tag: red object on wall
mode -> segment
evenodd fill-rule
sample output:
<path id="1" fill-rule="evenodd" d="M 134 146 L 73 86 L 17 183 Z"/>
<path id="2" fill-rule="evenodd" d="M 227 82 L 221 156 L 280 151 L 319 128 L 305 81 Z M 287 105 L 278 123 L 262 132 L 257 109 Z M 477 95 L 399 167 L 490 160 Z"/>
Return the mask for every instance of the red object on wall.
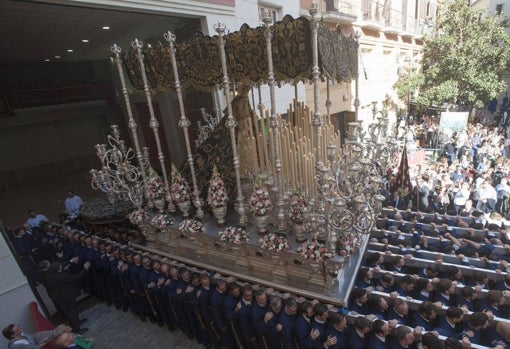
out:
<path id="1" fill-rule="evenodd" d="M 38 304 L 35 302 L 31 302 L 29 305 L 31 313 L 33 318 L 36 331 L 45 331 L 52 330 L 56 327 L 46 317 L 39 312 Z M 56 349 L 58 348 L 53 341 L 42 347 L 44 349 Z"/>

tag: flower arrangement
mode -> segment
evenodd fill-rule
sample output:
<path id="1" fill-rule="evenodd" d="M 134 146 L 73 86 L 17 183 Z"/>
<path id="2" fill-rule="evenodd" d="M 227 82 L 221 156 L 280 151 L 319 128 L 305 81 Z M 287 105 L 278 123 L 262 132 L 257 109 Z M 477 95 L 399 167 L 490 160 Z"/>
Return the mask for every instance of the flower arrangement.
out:
<path id="1" fill-rule="evenodd" d="M 210 207 L 213 208 L 222 207 L 227 205 L 228 198 L 228 194 L 226 189 L 225 184 L 220 175 L 218 171 L 216 166 L 214 166 L 212 176 L 209 182 L 207 201 Z"/>
<path id="2" fill-rule="evenodd" d="M 164 198 L 165 194 L 165 190 L 163 182 L 160 177 L 156 174 L 150 178 L 149 179 L 147 185 L 147 193 L 150 199 L 159 199 Z"/>
<path id="3" fill-rule="evenodd" d="M 305 241 L 297 248 L 297 252 L 305 259 L 312 259 L 316 262 L 322 262 L 326 259 L 332 258 L 332 254 L 327 252 L 324 245 L 316 241 Z"/>
<path id="4" fill-rule="evenodd" d="M 162 229 L 164 229 L 173 224 L 173 222 L 169 214 L 163 213 L 159 213 L 155 215 L 151 219 L 150 223 L 157 228 Z"/>
<path id="5" fill-rule="evenodd" d="M 190 189 L 189 185 L 184 177 L 180 174 L 178 170 L 174 164 L 172 164 L 172 181 L 170 189 L 172 198 L 178 203 L 183 202 L 189 201 L 191 197 Z"/>
<path id="6" fill-rule="evenodd" d="M 187 237 L 191 237 L 196 234 L 201 234 L 205 233 L 206 230 L 201 221 L 194 219 L 185 219 L 179 224 L 178 228 L 179 232 L 183 235 Z"/>
<path id="7" fill-rule="evenodd" d="M 264 184 L 260 181 L 256 181 L 254 185 L 252 193 L 250 199 L 250 208 L 252 213 L 256 216 L 262 216 L 266 215 L 272 211 L 272 205 L 268 191 Z"/>
<path id="8" fill-rule="evenodd" d="M 274 233 L 265 234 L 261 239 L 260 237 L 259 243 L 261 248 L 271 252 L 281 252 L 286 250 L 290 250 L 290 245 L 288 241 L 284 236 Z"/>
<path id="9" fill-rule="evenodd" d="M 308 207 L 308 201 L 301 192 L 297 192 L 292 198 L 290 204 L 289 217 L 291 221 L 295 224 L 299 224 L 300 225 L 304 223 L 305 217 Z"/>
<path id="10" fill-rule="evenodd" d="M 138 208 L 129 214 L 127 218 L 132 224 L 137 225 L 138 225 L 147 221 L 150 220 L 150 216 L 148 212 L 144 209 L 142 208 Z"/>
<path id="11" fill-rule="evenodd" d="M 338 247 L 340 251 L 340 255 L 345 256 L 347 256 L 353 253 L 355 248 L 359 246 L 361 241 L 358 235 L 354 233 L 348 233 L 343 236 L 343 238 L 338 240 Z"/>
<path id="12" fill-rule="evenodd" d="M 229 226 L 223 231 L 219 232 L 219 238 L 221 241 L 230 243 L 239 244 L 242 242 L 246 242 L 250 241 L 250 239 L 245 229 L 242 227 Z"/>

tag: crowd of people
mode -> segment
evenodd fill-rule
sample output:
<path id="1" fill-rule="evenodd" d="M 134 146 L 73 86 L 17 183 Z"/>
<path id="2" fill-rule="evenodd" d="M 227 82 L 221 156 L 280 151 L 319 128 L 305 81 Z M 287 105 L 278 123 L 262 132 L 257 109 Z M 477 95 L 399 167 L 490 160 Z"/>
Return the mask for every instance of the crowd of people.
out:
<path id="1" fill-rule="evenodd" d="M 364 315 L 371 314 L 382 320 L 432 332 L 447 338 L 455 337 L 465 348 L 472 343 L 489 347 L 501 346 L 507 348 L 509 344 L 510 324 L 507 320 L 510 314 L 510 269 L 508 263 L 510 259 L 510 243 L 506 228 L 495 223 L 482 223 L 475 217 L 467 217 L 462 219 L 458 216 L 440 215 L 428 215 L 410 210 L 386 209 L 378 220 L 376 228 L 371 238 L 363 267 L 359 270 L 356 285 L 352 292 L 349 307 L 351 312 Z M 449 256 L 453 263 L 444 262 Z M 380 251 L 370 250 L 379 247 Z M 425 259 L 428 253 L 430 260 Z"/>
<path id="2" fill-rule="evenodd" d="M 399 188 L 394 187 L 399 169 L 396 165 L 388 169 L 387 178 L 387 184 L 383 193 L 387 198 L 386 204 L 401 209 L 411 208 L 415 211 L 468 215 L 474 212 L 481 212 L 487 216 L 491 213 L 495 212 L 506 218 L 510 216 L 510 187 L 508 180 L 510 173 L 510 168 L 507 160 L 508 150 L 505 141 L 505 134 L 502 128 L 485 126 L 478 124 L 469 124 L 465 131 L 457 132 L 445 140 L 437 162 L 410 167 L 410 177 L 413 188 L 407 196 L 403 196 L 396 192 Z"/>
<path id="3" fill-rule="evenodd" d="M 438 161 L 410 168 L 411 189 L 406 196 L 397 185 L 398 165 L 388 169 L 385 188 L 380 192 L 387 197 L 386 208 L 378 220 L 369 244 L 364 266 L 360 270 L 348 305 L 351 313 L 375 315 L 380 320 L 426 331 L 441 336 L 445 347 L 451 344 L 465 348 L 473 344 L 491 347 L 509 347 L 510 324 L 506 320 L 510 314 L 510 237 L 507 220 L 510 215 L 510 186 L 508 182 L 510 171 L 507 160 L 506 127 L 469 124 L 465 131 L 457 132 L 450 137 L 437 133 L 437 124 L 433 118 L 425 117 L 406 129 L 420 130 L 418 140 L 422 147 L 432 148 L 434 143 L 441 147 Z M 404 131 L 400 137 L 407 137 Z M 393 341 L 397 338 L 394 331 Z"/>

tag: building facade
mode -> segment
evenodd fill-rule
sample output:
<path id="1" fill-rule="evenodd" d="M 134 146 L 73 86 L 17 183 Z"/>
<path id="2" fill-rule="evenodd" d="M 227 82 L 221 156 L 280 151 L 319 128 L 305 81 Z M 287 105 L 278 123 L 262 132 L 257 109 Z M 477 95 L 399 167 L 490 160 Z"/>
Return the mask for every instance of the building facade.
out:
<path id="1" fill-rule="evenodd" d="M 358 81 L 347 84 L 330 83 L 331 119 L 339 129 L 345 129 L 348 122 L 356 118 L 355 100 L 358 96 L 359 103 L 358 120 L 372 120 L 373 116 L 384 110 L 393 121 L 401 113 L 406 113 L 409 102 L 399 100 L 392 88 L 400 75 L 412 69 L 419 69 L 421 62 L 422 37 L 431 31 L 435 21 L 437 6 L 434 0 L 323 0 L 318 2 L 324 21 L 331 27 L 340 27 L 345 35 L 358 35 L 360 44 Z M 321 84 L 321 110 L 326 113 L 327 85 Z M 304 15 L 311 4 L 312 0 L 300 0 L 301 14 Z M 307 85 L 307 104 L 311 103 L 312 93 Z"/>

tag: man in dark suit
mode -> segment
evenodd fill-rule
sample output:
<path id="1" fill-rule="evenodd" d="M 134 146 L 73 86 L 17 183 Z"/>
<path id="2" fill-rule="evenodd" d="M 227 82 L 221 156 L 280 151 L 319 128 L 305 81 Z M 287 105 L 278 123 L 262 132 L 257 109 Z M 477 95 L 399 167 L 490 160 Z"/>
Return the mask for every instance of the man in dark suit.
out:
<path id="1" fill-rule="evenodd" d="M 316 349 L 328 348 L 336 344 L 337 340 L 335 336 L 327 335 L 326 330 L 326 321 L 328 317 L 328 310 L 326 305 L 320 303 L 314 304 L 314 313 L 315 315 L 311 323 L 312 332 L 318 333 L 317 338 L 313 342 L 313 348 Z"/>
<path id="2" fill-rule="evenodd" d="M 89 261 L 83 264 L 84 269 L 78 273 L 74 274 L 62 272 L 62 267 L 59 262 L 52 262 L 46 272 L 41 273 L 43 283 L 48 290 L 51 297 L 56 306 L 68 320 L 75 333 L 82 334 L 89 330 L 85 328 L 80 329 L 79 308 L 76 299 L 80 293 L 80 289 L 79 284 L 88 272 L 90 265 Z"/>
<path id="3" fill-rule="evenodd" d="M 408 305 L 404 299 L 400 298 L 396 298 L 393 303 L 393 306 L 388 310 L 387 315 L 387 320 L 396 320 L 401 325 L 410 326 L 409 311 Z"/>
<path id="4" fill-rule="evenodd" d="M 336 342 L 331 346 L 328 347 L 331 349 L 345 349 L 346 347 L 348 334 L 347 333 L 347 320 L 345 316 L 337 312 L 330 312 L 328 316 L 328 324 L 327 328 L 326 333 L 327 338 L 335 338 L 330 342 Z"/>
<path id="5" fill-rule="evenodd" d="M 255 301 L 252 308 L 251 317 L 251 324 L 254 331 L 257 337 L 259 349 L 260 348 L 266 349 L 269 348 L 267 340 L 265 336 L 266 328 L 266 323 L 269 319 L 266 320 L 266 315 L 269 311 L 268 297 L 264 289 L 257 289 L 255 292 Z"/>
<path id="6" fill-rule="evenodd" d="M 394 191 L 396 192 L 393 192 L 393 196 L 387 201 L 387 206 L 393 207 L 400 210 L 406 210 L 408 205 L 406 199 L 401 197 L 400 196 L 398 191 Z"/>
<path id="7" fill-rule="evenodd" d="M 239 284 L 235 282 L 232 282 L 227 285 L 228 293 L 224 301 L 223 305 L 223 309 L 226 322 L 231 334 L 230 343 L 224 343 L 228 348 L 241 347 L 242 343 L 241 342 L 240 330 L 238 326 L 238 305 L 241 299 L 241 289 Z"/>
<path id="8" fill-rule="evenodd" d="M 400 326 L 394 329 L 394 341 L 392 344 L 391 349 L 406 349 L 411 348 L 414 342 L 414 334 L 412 329 L 406 326 Z"/>
<path id="9" fill-rule="evenodd" d="M 254 332 L 251 326 L 250 319 L 252 310 L 253 302 L 253 290 L 250 284 L 243 286 L 242 293 L 242 297 L 239 303 L 238 318 L 238 323 L 240 330 L 243 346 L 248 349 L 257 349 L 257 340 Z"/>
<path id="10" fill-rule="evenodd" d="M 227 294 L 227 285 L 226 281 L 221 279 L 216 279 L 216 288 L 212 292 L 210 300 L 210 311 L 212 318 L 215 330 L 221 340 L 222 340 L 223 344 L 230 343 L 231 339 L 230 333 L 224 313 L 223 307 Z"/>
<path id="11" fill-rule="evenodd" d="M 367 289 L 363 288 L 354 288 L 351 293 L 350 311 L 355 312 L 358 314 L 367 315 L 368 313 L 368 293 Z"/>
<path id="12" fill-rule="evenodd" d="M 296 339 L 297 347 L 300 349 L 308 349 L 312 348 L 312 344 L 315 339 L 318 335 L 318 331 L 311 331 L 311 319 L 313 316 L 313 308 L 312 303 L 306 301 L 301 304 L 301 311 L 296 320 L 294 330 L 294 334 Z"/>
<path id="13" fill-rule="evenodd" d="M 446 310 L 446 315 L 441 317 L 438 326 L 434 330 L 440 335 L 447 337 L 451 337 L 452 336 L 457 337 L 463 330 L 462 320 L 463 316 L 463 310 L 455 306 L 451 306 Z"/>
<path id="14" fill-rule="evenodd" d="M 372 325 L 373 331 L 368 340 L 368 348 L 373 349 L 388 349 L 389 347 L 386 337 L 390 334 L 390 329 L 389 324 L 385 321 L 379 319 L 374 321 Z"/>
<path id="15" fill-rule="evenodd" d="M 352 349 L 367 349 L 368 339 L 368 334 L 371 330 L 371 321 L 364 317 L 357 317 L 355 321 L 354 327 L 352 329 L 350 333 L 349 339 L 347 343 L 347 348 Z"/>
<path id="16" fill-rule="evenodd" d="M 421 326 L 425 331 L 432 331 L 435 326 L 435 320 L 437 316 L 437 312 L 435 306 L 431 301 L 425 301 L 420 304 L 417 312 L 413 312 L 411 322 L 413 327 Z"/>
<path id="17" fill-rule="evenodd" d="M 211 278 L 209 274 L 203 273 L 200 276 L 200 287 L 196 294 L 197 300 L 197 305 L 196 316 L 199 327 L 200 335 L 206 348 L 209 348 L 217 345 L 217 338 L 212 326 L 212 319 L 209 308 L 212 289 L 211 288 Z M 172 305 L 168 302 L 169 313 L 175 312 Z"/>
<path id="18" fill-rule="evenodd" d="M 291 297 L 284 300 L 284 307 L 280 314 L 279 321 L 282 327 L 281 332 L 282 343 L 284 349 L 295 349 L 296 347 L 294 339 L 294 328 L 296 319 L 297 309 L 297 302 L 295 298 Z"/>

